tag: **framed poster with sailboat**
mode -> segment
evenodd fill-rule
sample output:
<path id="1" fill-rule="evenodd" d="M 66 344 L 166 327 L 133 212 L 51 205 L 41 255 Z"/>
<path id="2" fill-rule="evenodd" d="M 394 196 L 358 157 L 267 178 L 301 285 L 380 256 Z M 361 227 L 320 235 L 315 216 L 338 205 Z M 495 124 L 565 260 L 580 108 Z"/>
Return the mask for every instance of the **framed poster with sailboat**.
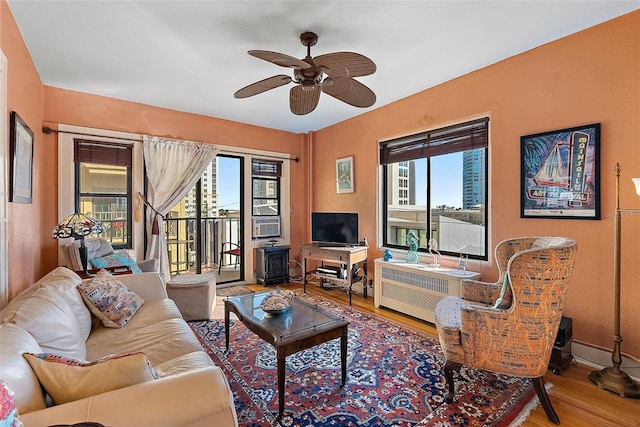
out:
<path id="1" fill-rule="evenodd" d="M 521 218 L 530 218 L 596 219 L 600 219 L 600 173 L 599 162 L 600 140 L 600 123 L 523 136 L 521 138 Z"/>

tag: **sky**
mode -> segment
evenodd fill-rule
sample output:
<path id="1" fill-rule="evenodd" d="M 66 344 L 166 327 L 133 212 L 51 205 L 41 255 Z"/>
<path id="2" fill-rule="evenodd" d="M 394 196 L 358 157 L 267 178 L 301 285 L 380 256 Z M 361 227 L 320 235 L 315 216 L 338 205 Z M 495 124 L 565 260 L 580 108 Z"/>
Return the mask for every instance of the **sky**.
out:
<path id="1" fill-rule="evenodd" d="M 232 210 L 236 210 L 240 209 L 240 174 L 239 170 L 240 166 L 240 160 L 236 158 L 217 156 L 218 164 L 218 169 L 217 174 L 219 194 L 218 195 L 218 208 Z"/>
<path id="2" fill-rule="evenodd" d="M 433 199 L 432 206 L 444 205 L 455 207 L 462 207 L 462 152 L 433 157 L 431 160 L 432 170 L 432 182 L 431 195 Z M 415 162 L 416 205 L 426 205 L 426 160 L 422 159 Z"/>

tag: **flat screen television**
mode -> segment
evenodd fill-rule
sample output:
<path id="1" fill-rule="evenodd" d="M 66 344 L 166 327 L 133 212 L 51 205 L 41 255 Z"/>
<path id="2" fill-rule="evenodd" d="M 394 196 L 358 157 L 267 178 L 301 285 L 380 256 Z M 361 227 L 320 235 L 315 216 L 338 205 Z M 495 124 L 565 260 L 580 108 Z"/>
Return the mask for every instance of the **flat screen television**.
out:
<path id="1" fill-rule="evenodd" d="M 320 244 L 330 244 L 355 245 L 359 245 L 358 230 L 358 213 L 341 213 L 319 212 L 312 212 L 311 220 L 312 242 Z"/>

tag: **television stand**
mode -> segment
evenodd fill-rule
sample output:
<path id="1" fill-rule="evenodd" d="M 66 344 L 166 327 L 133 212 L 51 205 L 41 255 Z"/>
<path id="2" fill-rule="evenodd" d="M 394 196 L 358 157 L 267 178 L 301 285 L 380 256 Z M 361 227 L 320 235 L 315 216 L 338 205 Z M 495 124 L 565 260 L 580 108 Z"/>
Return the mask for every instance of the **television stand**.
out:
<path id="1" fill-rule="evenodd" d="M 300 246 L 302 250 L 303 284 L 304 291 L 306 294 L 307 275 L 310 274 L 321 279 L 328 279 L 344 285 L 348 289 L 349 297 L 349 303 L 351 306 L 353 279 L 352 269 L 355 264 L 363 263 L 362 267 L 364 272 L 362 279 L 364 296 L 367 297 L 367 291 L 366 274 L 367 270 L 366 263 L 368 246 L 339 246 L 340 244 L 328 246 L 321 246 L 314 243 Z M 318 270 L 307 271 L 307 259 L 313 259 L 319 261 L 345 266 L 346 270 L 346 278 L 340 277 L 336 277 L 319 273 Z"/>

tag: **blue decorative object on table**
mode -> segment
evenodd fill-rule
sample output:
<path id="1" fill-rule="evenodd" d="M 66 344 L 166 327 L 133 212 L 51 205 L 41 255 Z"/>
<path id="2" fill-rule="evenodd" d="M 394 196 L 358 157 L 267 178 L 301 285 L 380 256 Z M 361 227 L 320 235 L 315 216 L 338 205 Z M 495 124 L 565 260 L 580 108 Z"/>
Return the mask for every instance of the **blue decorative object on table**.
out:
<path id="1" fill-rule="evenodd" d="M 417 254 L 418 246 L 418 239 L 416 235 L 413 231 L 409 231 L 406 237 L 406 242 L 409 247 L 409 250 L 407 254 L 406 262 L 413 264 L 419 264 L 419 259 Z"/>
<path id="2" fill-rule="evenodd" d="M 383 252 L 383 260 L 385 261 L 389 261 L 393 256 L 391 251 L 387 249 Z"/>

